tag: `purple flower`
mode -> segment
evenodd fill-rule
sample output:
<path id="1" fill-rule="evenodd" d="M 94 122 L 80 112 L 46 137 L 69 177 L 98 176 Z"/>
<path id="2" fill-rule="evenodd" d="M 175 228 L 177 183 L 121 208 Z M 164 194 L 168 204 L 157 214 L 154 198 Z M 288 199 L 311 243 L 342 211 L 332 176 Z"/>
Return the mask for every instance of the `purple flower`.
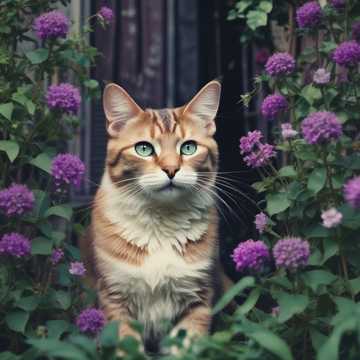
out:
<path id="1" fill-rule="evenodd" d="M 270 56 L 270 53 L 268 49 L 266 48 L 261 48 L 256 52 L 255 59 L 256 64 L 261 65 L 265 65 Z"/>
<path id="2" fill-rule="evenodd" d="M 80 276 L 84 276 L 86 272 L 86 270 L 83 263 L 81 262 L 71 262 L 70 264 L 69 273 L 73 275 Z"/>
<path id="3" fill-rule="evenodd" d="M 288 106 L 288 102 L 287 102 L 286 98 L 281 95 L 277 94 L 267 96 L 264 100 L 261 106 L 261 112 L 264 117 L 269 120 L 271 120 L 275 118 L 278 114 L 287 110 Z"/>
<path id="4" fill-rule="evenodd" d="M 281 134 L 284 140 L 287 140 L 296 137 L 296 135 L 299 133 L 295 130 L 294 130 L 291 123 L 284 123 L 282 124 L 281 125 Z"/>
<path id="5" fill-rule="evenodd" d="M 276 53 L 270 57 L 267 61 L 265 67 L 266 72 L 271 76 L 275 76 L 288 75 L 294 72 L 295 68 L 295 64 L 296 64 L 294 59 L 290 54 L 286 53 Z"/>
<path id="6" fill-rule="evenodd" d="M 263 136 L 260 131 L 256 130 L 255 131 L 249 132 L 248 132 L 247 136 L 244 136 L 240 138 L 240 150 L 241 154 L 243 154 L 251 152 L 255 146 L 259 143 Z"/>
<path id="7" fill-rule="evenodd" d="M 79 187 L 84 175 L 85 171 L 85 166 L 81 160 L 75 155 L 69 154 L 58 154 L 53 160 L 51 166 L 51 174 L 55 179 L 55 183 L 57 187 L 64 185 L 68 185 L 72 184 L 76 187 Z"/>
<path id="8" fill-rule="evenodd" d="M 269 160 L 274 157 L 275 157 L 276 153 L 273 146 L 269 144 L 263 144 L 259 143 L 256 151 L 253 152 L 244 157 L 244 160 L 246 164 L 250 167 L 256 168 L 261 167 L 268 164 Z"/>
<path id="9" fill-rule="evenodd" d="M 63 111 L 67 114 L 74 115 L 76 114 L 80 106 L 81 100 L 79 89 L 70 84 L 66 83 L 64 83 L 57 85 L 51 85 L 47 91 L 46 100 L 48 105 L 50 109 L 59 110 Z"/>
<path id="10" fill-rule="evenodd" d="M 321 217 L 323 221 L 323 226 L 327 228 L 331 228 L 335 227 L 341 223 L 343 216 L 341 212 L 340 212 L 335 208 L 331 208 L 327 210 L 323 212 L 322 211 Z"/>
<path id="11" fill-rule="evenodd" d="M 104 312 L 100 310 L 95 308 L 89 308 L 84 310 L 80 313 L 76 319 L 76 325 L 81 332 L 93 335 L 97 334 L 101 331 L 105 324 L 105 317 Z"/>
<path id="12" fill-rule="evenodd" d="M 284 268 L 290 270 L 295 270 L 300 267 L 305 266 L 308 262 L 310 254 L 310 247 L 308 242 L 299 238 L 294 237 L 290 237 L 279 240 L 275 245 L 273 249 L 273 254 L 277 268 Z"/>
<path id="13" fill-rule="evenodd" d="M 53 264 L 51 265 L 56 265 L 61 261 L 64 256 L 64 253 L 62 249 L 58 248 L 58 249 L 53 250 L 52 255 L 51 253 L 50 262 Z"/>
<path id="14" fill-rule="evenodd" d="M 346 67 L 354 67 L 358 65 L 360 61 L 360 44 L 353 40 L 349 41 L 346 41 L 340 44 L 335 50 L 332 55 L 332 59 L 339 65 Z"/>
<path id="15" fill-rule="evenodd" d="M 266 214 L 262 212 L 261 212 L 255 216 L 255 221 L 254 221 L 256 228 L 259 232 L 261 234 L 263 233 L 265 229 L 268 222 L 268 218 Z"/>
<path id="16" fill-rule="evenodd" d="M 98 14 L 99 15 L 102 17 L 106 24 L 107 23 L 111 23 L 111 22 L 113 18 L 113 13 L 112 9 L 106 6 L 102 6 L 99 11 Z"/>
<path id="17" fill-rule="evenodd" d="M 314 73 L 313 78 L 313 82 L 319 85 L 324 85 L 330 82 L 330 79 L 331 73 L 325 70 L 327 69 L 323 68 L 320 68 Z"/>
<path id="18" fill-rule="evenodd" d="M 344 195 L 345 199 L 349 205 L 356 209 L 360 209 L 360 175 L 349 180 L 344 186 Z"/>
<path id="19" fill-rule="evenodd" d="M 3 235 L 0 241 L 0 254 L 9 255 L 19 258 L 29 255 L 31 252 L 31 245 L 29 239 L 18 233 L 14 232 Z"/>
<path id="20" fill-rule="evenodd" d="M 360 21 L 353 23 L 352 28 L 352 36 L 355 41 L 360 42 Z"/>
<path id="21" fill-rule="evenodd" d="M 52 38 L 52 39 L 60 37 L 61 38 L 65 38 L 69 30 L 69 20 L 62 12 L 57 10 L 54 10 L 47 13 L 45 13 L 37 17 L 34 21 L 33 28 L 39 38 L 43 39 L 47 39 Z"/>
<path id="22" fill-rule="evenodd" d="M 21 215 L 26 212 L 32 210 L 35 201 L 34 194 L 29 190 L 27 186 L 19 184 L 13 184 L 8 188 L 0 191 L 0 209 L 9 217 L 17 215 Z"/>
<path id="23" fill-rule="evenodd" d="M 337 140 L 342 134 L 342 126 L 334 113 L 325 111 L 321 111 L 319 112 L 314 112 L 304 119 L 301 125 L 301 129 L 305 140 L 310 144 L 317 144 L 329 142 L 332 139 Z"/>
<path id="24" fill-rule="evenodd" d="M 249 270 L 260 271 L 262 267 L 265 263 L 270 257 L 268 248 L 264 242 L 260 241 L 255 241 L 251 239 L 239 244 L 233 251 L 232 257 L 236 265 L 236 269 L 239 271 Z"/>
<path id="25" fill-rule="evenodd" d="M 296 19 L 299 27 L 302 28 L 314 28 L 320 24 L 323 16 L 322 10 L 318 2 L 316 1 L 311 1 L 304 4 L 304 5 L 297 9 L 296 14 Z"/>
<path id="26" fill-rule="evenodd" d="M 330 5 L 337 10 L 341 10 L 345 8 L 346 4 L 346 0 L 330 0 Z"/>

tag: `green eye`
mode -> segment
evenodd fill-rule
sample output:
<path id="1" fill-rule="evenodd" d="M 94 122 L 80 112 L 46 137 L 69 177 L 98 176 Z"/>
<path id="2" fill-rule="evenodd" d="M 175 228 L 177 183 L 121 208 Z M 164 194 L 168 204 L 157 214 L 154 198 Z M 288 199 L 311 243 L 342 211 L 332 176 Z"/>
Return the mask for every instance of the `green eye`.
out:
<path id="1" fill-rule="evenodd" d="M 180 151 L 182 155 L 191 155 L 195 153 L 197 149 L 197 145 L 195 141 L 186 141 L 188 142 L 184 142 L 181 146 Z"/>
<path id="2" fill-rule="evenodd" d="M 136 144 L 135 145 L 135 150 L 139 156 L 147 157 L 150 156 L 154 154 L 154 148 L 152 144 L 148 142 L 140 142 Z"/>

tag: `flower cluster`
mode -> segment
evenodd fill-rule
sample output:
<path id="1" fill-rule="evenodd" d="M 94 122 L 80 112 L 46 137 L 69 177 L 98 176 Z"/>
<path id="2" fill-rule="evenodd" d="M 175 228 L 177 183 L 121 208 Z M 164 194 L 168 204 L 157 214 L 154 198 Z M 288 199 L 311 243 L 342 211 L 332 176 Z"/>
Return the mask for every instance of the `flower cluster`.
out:
<path id="1" fill-rule="evenodd" d="M 331 74 L 332 73 L 328 72 L 325 68 L 318 68 L 320 69 L 316 70 L 313 76 L 313 81 L 315 84 L 322 85 L 328 84 L 330 82 Z"/>
<path id="2" fill-rule="evenodd" d="M 282 124 L 281 125 L 281 134 L 284 140 L 288 140 L 293 138 L 297 136 L 298 132 L 294 129 L 293 128 L 291 123 L 284 123 Z"/>
<path id="3" fill-rule="evenodd" d="M 268 59 L 265 65 L 265 69 L 267 73 L 271 76 L 276 76 L 289 75 L 294 72 L 295 68 L 295 60 L 290 54 L 286 53 L 275 53 Z"/>
<path id="4" fill-rule="evenodd" d="M 245 163 L 249 166 L 254 168 L 261 167 L 267 164 L 271 158 L 275 157 L 276 153 L 273 146 L 269 144 L 264 144 L 260 142 L 262 135 L 259 131 L 252 131 L 254 132 L 249 132 L 247 136 L 242 137 L 240 140 L 240 150 L 241 154 L 245 154 L 244 159 Z"/>
<path id="5" fill-rule="evenodd" d="M 266 214 L 262 212 L 261 212 L 255 216 L 255 221 L 254 221 L 256 229 L 258 230 L 261 235 L 263 233 L 265 229 L 269 219 L 268 218 Z"/>
<path id="6" fill-rule="evenodd" d="M 351 41 L 346 41 L 340 44 L 335 50 L 332 55 L 333 60 L 339 65 L 349 68 L 357 66 L 360 62 L 360 44 L 358 43 L 354 40 L 349 40 Z"/>
<path id="7" fill-rule="evenodd" d="M 100 310 L 95 308 L 89 308 L 84 310 L 80 313 L 76 319 L 76 324 L 80 331 L 91 335 L 95 335 L 99 333 L 105 325 L 105 317 L 104 312 Z"/>
<path id="8" fill-rule="evenodd" d="M 234 250 L 232 257 L 236 265 L 236 269 L 239 271 L 249 270 L 260 271 L 263 266 L 270 258 L 270 254 L 267 245 L 261 241 L 255 241 L 251 239 L 239 244 Z"/>
<path id="9" fill-rule="evenodd" d="M 296 237 L 292 237 L 279 240 L 275 245 L 273 249 L 273 254 L 277 268 L 284 268 L 290 270 L 295 270 L 306 265 L 307 265 L 310 254 L 310 247 L 308 242 Z"/>
<path id="10" fill-rule="evenodd" d="M 76 114 L 79 109 L 81 101 L 81 97 L 80 94 L 79 89 L 70 84 L 67 83 L 63 83 L 58 85 L 51 85 L 47 91 L 46 100 L 49 107 L 51 109 L 63 111 L 64 113 L 72 115 Z"/>
<path id="11" fill-rule="evenodd" d="M 312 29 L 319 25 L 321 23 L 323 15 L 322 10 L 318 2 L 316 1 L 311 1 L 304 4 L 304 5 L 297 9 L 296 13 L 296 17 L 297 23 L 299 27 L 304 29 L 305 28 Z"/>
<path id="12" fill-rule="evenodd" d="M 301 129 L 305 140 L 310 144 L 318 144 L 327 142 L 332 139 L 337 140 L 342 134 L 342 126 L 334 113 L 326 111 L 321 111 L 319 112 L 314 112 L 304 119 L 301 125 Z"/>
<path id="13" fill-rule="evenodd" d="M 106 6 L 102 6 L 99 11 L 98 14 L 98 16 L 102 16 L 101 17 L 104 21 L 104 22 L 108 24 L 112 22 L 113 16 L 114 15 L 112 9 Z"/>
<path id="14" fill-rule="evenodd" d="M 77 262 L 77 261 L 75 262 L 71 262 L 70 264 L 69 273 L 76 276 L 84 276 L 86 272 L 86 270 L 84 264 L 81 262 Z"/>
<path id="15" fill-rule="evenodd" d="M 14 232 L 3 235 L 0 241 L 0 254 L 13 256 L 18 258 L 26 256 L 31 253 L 31 245 L 29 239 L 18 233 Z"/>
<path id="16" fill-rule="evenodd" d="M 337 10 L 341 10 L 345 8 L 346 2 L 346 0 L 330 0 L 330 5 Z"/>
<path id="17" fill-rule="evenodd" d="M 34 20 L 33 28 L 39 38 L 43 40 L 48 39 L 61 38 L 65 38 L 69 30 L 69 20 L 62 12 L 57 10 L 52 11 L 48 12 L 41 15 Z"/>
<path id="18" fill-rule="evenodd" d="M 0 209 L 9 217 L 17 215 L 21 215 L 33 209 L 34 204 L 35 200 L 34 195 L 28 188 L 26 185 L 17 184 L 13 184 L 8 188 L 0 191 Z"/>
<path id="19" fill-rule="evenodd" d="M 79 187 L 84 175 L 85 171 L 85 166 L 83 162 L 75 155 L 71 154 L 58 154 L 53 160 L 51 166 L 51 173 L 55 180 L 55 183 L 57 187 L 64 185 L 74 185 L 75 187 Z"/>
<path id="20" fill-rule="evenodd" d="M 50 261 L 52 265 L 56 265 L 61 261 L 64 256 L 64 254 L 63 250 L 59 248 L 60 249 L 57 249 L 53 250 L 52 255 L 51 253 Z"/>
<path id="21" fill-rule="evenodd" d="M 327 210 L 323 212 L 322 211 L 321 217 L 323 221 L 323 226 L 327 228 L 331 228 L 335 227 L 341 223 L 343 216 L 341 212 L 340 212 L 335 208 L 331 208 Z"/>
<path id="22" fill-rule="evenodd" d="M 287 101 L 282 95 L 277 94 L 273 94 L 266 97 L 263 102 L 261 106 L 261 112 L 264 117 L 269 120 L 273 120 L 274 118 L 282 112 L 287 110 L 288 106 L 288 102 Z"/>
<path id="23" fill-rule="evenodd" d="M 358 176 L 351 179 L 345 184 L 344 189 L 344 195 L 345 199 L 353 208 L 360 209 L 360 176 Z"/>

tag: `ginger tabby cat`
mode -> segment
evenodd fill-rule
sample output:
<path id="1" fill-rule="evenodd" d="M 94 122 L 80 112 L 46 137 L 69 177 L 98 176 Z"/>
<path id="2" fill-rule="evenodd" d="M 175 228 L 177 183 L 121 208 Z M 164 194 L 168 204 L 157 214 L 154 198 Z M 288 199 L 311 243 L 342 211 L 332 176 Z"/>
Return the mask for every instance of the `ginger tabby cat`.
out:
<path id="1" fill-rule="evenodd" d="M 106 85 L 103 101 L 107 122 L 108 142 L 105 169 L 101 184 L 97 192 L 92 213 L 92 222 L 81 244 L 82 253 L 88 270 L 92 276 L 97 288 L 100 305 L 109 321 L 120 320 L 119 336 L 140 336 L 131 326 L 131 320 L 138 320 L 144 327 L 143 340 L 146 348 L 155 350 L 171 323 L 173 335 L 180 329 L 185 329 L 189 337 L 208 333 L 211 325 L 211 308 L 221 287 L 218 253 L 218 217 L 215 207 L 215 184 L 218 159 L 218 148 L 213 136 L 216 129 L 214 120 L 218 109 L 221 87 L 217 81 L 212 81 L 202 88 L 187 105 L 172 109 L 142 110 L 122 88 L 115 84 Z"/>

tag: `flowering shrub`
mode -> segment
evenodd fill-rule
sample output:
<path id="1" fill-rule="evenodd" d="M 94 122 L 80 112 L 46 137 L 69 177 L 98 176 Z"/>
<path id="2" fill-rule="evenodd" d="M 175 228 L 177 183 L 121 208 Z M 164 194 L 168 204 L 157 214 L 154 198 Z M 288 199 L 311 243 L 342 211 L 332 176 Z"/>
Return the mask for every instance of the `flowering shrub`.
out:
<path id="1" fill-rule="evenodd" d="M 249 161 L 248 154 L 254 152 L 265 139 L 260 131 L 255 130 L 240 138 L 240 153 L 245 163 L 258 171 L 261 180 L 252 185 L 260 193 L 259 212 L 253 219 L 259 236 L 238 244 L 233 253 L 234 267 L 244 276 L 214 309 L 218 310 L 241 292 L 243 301 L 231 322 L 236 329 L 233 334 L 242 334 L 249 349 L 255 342 L 261 358 L 272 358 L 270 354 L 282 359 L 357 359 L 360 353 L 358 318 L 360 289 L 360 249 L 359 242 L 360 220 L 360 189 L 359 118 L 360 108 L 359 45 L 359 23 L 360 7 L 358 2 L 349 0 L 331 0 L 327 2 L 313 1 L 281 2 L 288 11 L 289 28 L 297 37 L 299 44 L 303 37 L 314 42 L 314 46 L 302 49 L 298 57 L 294 47 L 289 46 L 290 53 L 274 51 L 265 64 L 262 74 L 255 79 L 256 86 L 265 83 L 271 94 L 263 99 L 261 113 L 273 130 L 273 136 L 269 146 L 273 146 L 273 155 L 259 165 Z M 254 93 L 242 95 L 245 106 Z M 236 7 L 244 12 L 245 1 L 238 1 Z M 268 17 L 276 20 L 276 15 L 268 12 Z"/>

